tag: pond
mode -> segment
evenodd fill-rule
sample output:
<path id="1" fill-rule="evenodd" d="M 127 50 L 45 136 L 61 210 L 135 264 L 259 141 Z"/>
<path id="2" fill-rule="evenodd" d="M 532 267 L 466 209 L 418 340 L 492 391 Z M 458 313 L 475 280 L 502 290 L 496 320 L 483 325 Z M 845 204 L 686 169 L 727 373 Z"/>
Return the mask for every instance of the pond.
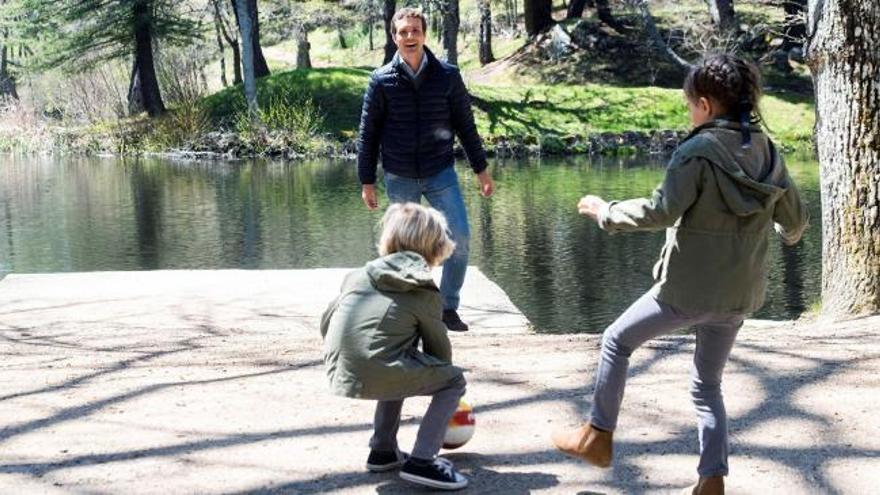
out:
<path id="1" fill-rule="evenodd" d="M 275 269 L 359 266 L 375 256 L 376 226 L 382 213 L 367 211 L 361 203 L 354 162 L 346 161 L 266 162 L 169 161 L 164 159 L 72 158 L 6 157 L 0 165 L 0 273 L 176 269 Z M 600 332 L 614 317 L 651 285 L 651 268 L 663 243 L 663 232 L 608 235 L 575 212 L 578 198 L 588 192 L 613 200 L 648 195 L 662 178 L 664 162 L 654 157 L 495 160 L 491 164 L 498 190 L 490 200 L 479 197 L 473 176 L 464 166 L 459 168 L 472 228 L 471 261 L 504 290 L 540 332 Z M 780 319 L 796 317 L 819 298 L 821 269 L 821 241 L 818 166 L 811 158 L 789 156 L 786 160 L 811 209 L 812 224 L 800 245 L 784 248 L 777 239 L 773 243 L 768 303 L 754 317 Z"/>

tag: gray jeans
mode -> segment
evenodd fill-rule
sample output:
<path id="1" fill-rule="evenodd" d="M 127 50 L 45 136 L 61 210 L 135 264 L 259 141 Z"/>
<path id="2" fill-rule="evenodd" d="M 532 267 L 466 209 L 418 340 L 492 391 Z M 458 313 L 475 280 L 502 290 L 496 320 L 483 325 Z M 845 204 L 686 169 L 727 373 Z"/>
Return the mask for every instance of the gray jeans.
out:
<path id="1" fill-rule="evenodd" d="M 466 384 L 463 374 L 439 386 L 421 391 L 416 395 L 429 395 L 433 397 L 420 424 L 415 443 L 411 455 L 416 458 L 423 459 L 433 459 L 441 448 L 448 424 L 458 406 L 460 398 L 465 394 Z M 374 433 L 369 444 L 372 449 L 383 451 L 398 451 L 397 437 L 403 400 L 392 401 L 378 401 L 374 417 Z"/>
<path id="2" fill-rule="evenodd" d="M 722 374 L 733 344 L 745 316 L 741 314 L 698 313 L 683 312 L 659 301 L 650 293 L 646 293 L 634 303 L 613 323 L 604 332 L 592 405 L 591 423 L 598 428 L 610 431 L 615 430 L 623 396 L 630 356 L 638 347 L 651 338 L 690 326 L 696 326 L 696 348 L 691 371 L 690 393 L 696 409 L 699 431 L 700 451 L 699 476 L 728 475 L 728 436 L 726 412 L 721 391 Z"/>

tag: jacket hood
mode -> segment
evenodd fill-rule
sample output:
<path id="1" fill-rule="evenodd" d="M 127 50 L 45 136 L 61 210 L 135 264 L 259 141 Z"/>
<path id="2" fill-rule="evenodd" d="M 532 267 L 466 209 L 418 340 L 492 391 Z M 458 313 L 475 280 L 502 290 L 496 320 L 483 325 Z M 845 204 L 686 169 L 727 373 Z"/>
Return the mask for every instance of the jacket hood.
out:
<path id="1" fill-rule="evenodd" d="M 422 256 L 414 252 L 403 251 L 384 256 L 367 263 L 366 272 L 372 283 L 378 290 L 394 292 L 406 292 L 420 288 L 438 290 L 431 273 L 429 266 Z"/>
<path id="2" fill-rule="evenodd" d="M 750 127 L 752 143 L 749 147 L 742 147 L 742 134 L 740 124 L 724 120 L 716 120 L 695 128 L 676 152 L 680 158 L 700 157 L 709 161 L 718 168 L 721 173 L 716 173 L 718 187 L 723 199 L 732 212 L 739 216 L 748 216 L 771 208 L 789 187 L 788 178 L 783 161 L 770 140 L 758 127 Z"/>

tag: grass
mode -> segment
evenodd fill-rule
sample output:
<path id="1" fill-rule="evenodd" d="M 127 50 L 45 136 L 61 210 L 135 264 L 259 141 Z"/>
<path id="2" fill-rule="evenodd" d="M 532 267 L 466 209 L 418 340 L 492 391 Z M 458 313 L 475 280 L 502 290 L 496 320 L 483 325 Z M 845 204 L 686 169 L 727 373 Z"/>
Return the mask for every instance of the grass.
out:
<path id="1" fill-rule="evenodd" d="M 488 141 L 511 137 L 584 136 L 595 133 L 621 133 L 627 131 L 684 130 L 688 128 L 687 114 L 680 90 L 645 87 L 625 88 L 598 84 L 576 85 L 546 85 L 486 86 L 471 84 L 470 89 L 475 99 L 474 111 L 480 133 Z M 274 95 L 293 89 L 311 96 L 325 116 L 322 132 L 338 138 L 350 138 L 356 135 L 363 94 L 370 72 L 365 69 L 343 68 L 320 68 L 276 73 L 258 82 L 259 101 L 265 105 Z M 807 98 L 782 97 L 771 94 L 764 98 L 764 112 L 773 135 L 781 142 L 788 145 L 808 143 L 811 138 L 814 119 L 814 104 Z M 227 121 L 243 103 L 241 88 L 228 88 L 209 97 L 205 101 L 215 122 Z"/>

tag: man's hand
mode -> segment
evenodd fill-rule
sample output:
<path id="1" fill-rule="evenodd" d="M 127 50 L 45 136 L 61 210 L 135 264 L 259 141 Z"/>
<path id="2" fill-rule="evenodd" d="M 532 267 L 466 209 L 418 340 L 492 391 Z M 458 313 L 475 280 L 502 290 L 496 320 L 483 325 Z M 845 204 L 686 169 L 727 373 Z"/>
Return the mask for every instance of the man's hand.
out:
<path id="1" fill-rule="evenodd" d="M 494 183 L 490 173 L 487 168 L 477 175 L 479 183 L 480 189 L 480 194 L 484 197 L 489 197 L 493 194 L 494 190 Z"/>
<path id="2" fill-rule="evenodd" d="M 374 210 L 378 208 L 378 203 L 376 189 L 375 184 L 362 184 L 362 199 L 364 203 L 369 210 Z"/>
<path id="3" fill-rule="evenodd" d="M 599 213 L 606 203 L 602 198 L 592 195 L 587 195 L 581 198 L 577 206 L 579 214 L 586 216 L 597 222 Z"/>

